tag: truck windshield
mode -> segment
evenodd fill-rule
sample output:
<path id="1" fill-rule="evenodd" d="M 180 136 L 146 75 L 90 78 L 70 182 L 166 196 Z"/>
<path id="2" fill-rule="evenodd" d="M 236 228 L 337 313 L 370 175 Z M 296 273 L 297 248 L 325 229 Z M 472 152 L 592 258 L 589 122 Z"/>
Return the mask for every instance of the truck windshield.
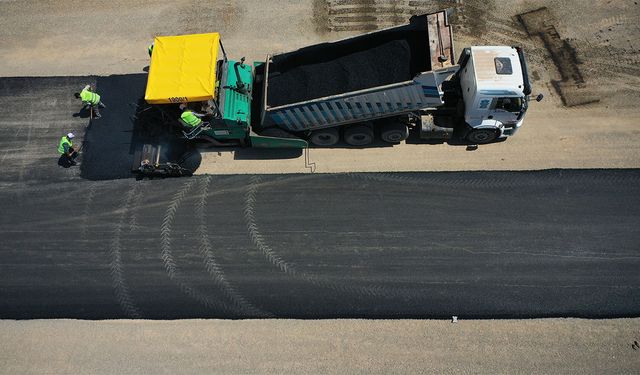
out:
<path id="1" fill-rule="evenodd" d="M 496 100 L 495 109 L 498 110 L 502 110 L 510 112 L 521 112 L 523 105 L 523 99 L 518 97 L 511 97 L 509 98 L 499 98 Z"/>

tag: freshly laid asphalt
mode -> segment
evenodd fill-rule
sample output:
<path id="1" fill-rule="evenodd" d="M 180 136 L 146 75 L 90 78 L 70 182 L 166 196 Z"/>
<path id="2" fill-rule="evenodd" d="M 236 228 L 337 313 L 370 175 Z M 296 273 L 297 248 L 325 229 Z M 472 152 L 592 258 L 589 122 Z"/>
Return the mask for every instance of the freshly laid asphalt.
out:
<path id="1" fill-rule="evenodd" d="M 119 168 L 108 168 L 103 176 L 87 175 L 87 168 L 102 164 L 84 154 L 79 167 L 65 169 L 57 165 L 56 147 L 60 136 L 71 130 L 93 145 L 96 126 L 104 126 L 99 134 L 109 135 L 110 118 L 125 118 L 106 92 L 103 122 L 92 122 L 86 131 L 87 119 L 72 116 L 80 106 L 71 95 L 91 79 L 86 77 L 0 79 L 0 159 L 0 319 L 65 318 L 96 319 L 129 318 L 163 319 L 276 317 L 281 318 L 446 318 L 455 315 L 465 318 L 578 317 L 601 318 L 640 316 L 640 170 L 558 170 L 519 172 L 374 173 L 343 174 L 199 176 L 191 178 L 137 181 Z M 119 134 L 118 147 L 131 151 L 131 139 Z"/>

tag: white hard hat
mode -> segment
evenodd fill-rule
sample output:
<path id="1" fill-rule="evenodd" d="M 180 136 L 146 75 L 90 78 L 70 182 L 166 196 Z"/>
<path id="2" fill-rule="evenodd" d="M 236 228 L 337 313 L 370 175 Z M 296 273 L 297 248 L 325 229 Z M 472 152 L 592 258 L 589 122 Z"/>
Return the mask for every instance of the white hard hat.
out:
<path id="1" fill-rule="evenodd" d="M 67 134 L 67 138 L 71 139 L 75 137 L 75 136 L 74 134 L 70 132 L 70 133 Z"/>

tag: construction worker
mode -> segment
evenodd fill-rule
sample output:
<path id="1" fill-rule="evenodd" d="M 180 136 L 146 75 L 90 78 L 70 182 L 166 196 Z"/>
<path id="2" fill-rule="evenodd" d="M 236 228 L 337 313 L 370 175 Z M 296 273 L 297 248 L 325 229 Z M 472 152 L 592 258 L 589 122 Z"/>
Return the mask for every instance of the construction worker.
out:
<path id="1" fill-rule="evenodd" d="M 180 121 L 183 126 L 183 132 L 184 136 L 188 139 L 192 139 L 196 137 L 203 131 L 209 129 L 209 122 L 204 122 L 200 119 L 208 115 L 195 112 L 188 108 L 186 104 L 184 103 L 180 105 L 180 109 L 183 111 L 180 117 Z"/>
<path id="2" fill-rule="evenodd" d="M 106 107 L 101 101 L 100 95 L 94 92 L 90 91 L 90 85 L 86 85 L 80 93 L 77 92 L 73 95 L 77 98 L 82 100 L 83 106 L 83 110 L 89 107 L 93 110 L 96 119 L 101 117 L 99 110 L 99 108 L 104 108 Z"/>
<path id="3" fill-rule="evenodd" d="M 58 151 L 61 155 L 60 160 L 62 163 L 62 165 L 67 167 L 69 166 L 76 165 L 75 159 L 78 157 L 78 153 L 73 147 L 72 139 L 76 136 L 71 132 L 61 138 L 58 147 Z"/>
<path id="4" fill-rule="evenodd" d="M 207 115 L 195 112 L 188 108 L 186 104 L 181 104 L 179 109 L 183 110 L 180 119 L 182 123 L 186 128 L 190 130 L 195 128 L 203 124 L 202 117 Z M 205 126 L 209 124 L 204 123 Z"/>
<path id="5" fill-rule="evenodd" d="M 150 58 L 152 55 L 152 54 L 154 46 L 154 42 L 152 42 L 148 47 L 148 51 Z"/>

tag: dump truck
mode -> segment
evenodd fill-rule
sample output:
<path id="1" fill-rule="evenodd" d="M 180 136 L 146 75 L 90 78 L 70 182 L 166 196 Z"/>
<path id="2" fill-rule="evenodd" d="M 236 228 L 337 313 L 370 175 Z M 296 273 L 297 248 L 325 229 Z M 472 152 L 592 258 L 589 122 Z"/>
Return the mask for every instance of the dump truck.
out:
<path id="1" fill-rule="evenodd" d="M 455 61 L 453 34 L 446 10 L 413 17 L 406 24 L 332 42 L 322 43 L 280 54 L 268 55 L 265 60 L 251 63 L 228 58 L 218 33 L 155 37 L 144 101 L 163 123 L 178 130 L 177 134 L 187 139 L 219 146 L 236 146 L 278 148 L 330 147 L 340 143 L 360 147 L 374 143 L 377 139 L 394 145 L 406 140 L 412 135 L 418 139 L 454 141 L 472 144 L 483 144 L 500 141 L 514 135 L 523 122 L 531 97 L 531 89 L 524 52 L 521 47 L 499 46 L 477 46 L 465 48 Z M 180 121 L 180 114 L 185 107 L 202 113 L 204 122 L 193 130 Z"/>

